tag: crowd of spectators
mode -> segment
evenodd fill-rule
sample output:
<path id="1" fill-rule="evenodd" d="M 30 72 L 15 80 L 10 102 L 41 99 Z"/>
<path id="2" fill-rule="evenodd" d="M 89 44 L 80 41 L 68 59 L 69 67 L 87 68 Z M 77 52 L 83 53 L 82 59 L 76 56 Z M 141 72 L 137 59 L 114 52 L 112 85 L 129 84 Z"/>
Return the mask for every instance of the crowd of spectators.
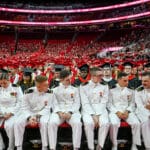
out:
<path id="1" fill-rule="evenodd" d="M 80 63 L 91 62 L 94 64 L 100 64 L 102 59 L 109 59 L 113 63 L 118 61 L 127 59 L 133 61 L 141 61 L 145 62 L 150 61 L 150 36 L 149 31 L 150 30 L 147 29 L 143 30 L 139 30 L 130 32 L 132 33 L 127 33 L 118 40 L 114 41 L 110 41 L 104 42 L 97 40 L 96 41 L 97 37 L 92 37 L 91 35 L 91 39 L 83 36 L 84 37 L 77 37 L 77 39 L 73 42 L 68 41 L 70 40 L 49 40 L 46 46 L 44 47 L 40 41 L 34 40 L 21 40 L 19 41 L 17 50 L 15 54 L 14 55 L 14 50 L 15 46 L 14 41 L 10 42 L 4 41 L 0 43 L 0 61 L 5 63 L 7 62 L 19 64 L 26 64 L 30 63 L 37 64 L 49 62 L 71 64 L 73 59 Z M 103 49 L 106 49 L 110 47 L 123 47 L 118 51 L 108 51 L 103 55 L 97 55 L 102 52 L 103 52 Z"/>

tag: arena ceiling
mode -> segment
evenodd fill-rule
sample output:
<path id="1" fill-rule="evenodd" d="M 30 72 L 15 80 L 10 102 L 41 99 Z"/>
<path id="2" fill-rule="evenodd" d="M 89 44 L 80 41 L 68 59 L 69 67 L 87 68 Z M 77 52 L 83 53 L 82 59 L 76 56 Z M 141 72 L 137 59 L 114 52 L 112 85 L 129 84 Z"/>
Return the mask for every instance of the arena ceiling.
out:
<path id="1" fill-rule="evenodd" d="M 97 6 L 107 6 L 109 5 L 122 3 L 134 1 L 135 0 L 29 0 L 31 1 L 27 0 L 1 0 L 1 4 L 6 4 L 11 5 L 15 4 L 17 8 L 18 7 L 26 7 L 28 6 L 24 6 L 29 4 L 31 6 L 29 7 L 48 6 L 66 6 L 68 5 L 76 7 L 83 7 L 87 5 L 90 5 L 94 7 Z"/>

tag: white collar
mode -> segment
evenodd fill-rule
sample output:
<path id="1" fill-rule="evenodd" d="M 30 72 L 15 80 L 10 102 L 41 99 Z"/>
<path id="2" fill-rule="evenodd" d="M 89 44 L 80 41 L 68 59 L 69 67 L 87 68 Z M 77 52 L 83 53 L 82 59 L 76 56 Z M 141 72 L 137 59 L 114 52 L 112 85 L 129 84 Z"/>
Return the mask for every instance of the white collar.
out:
<path id="1" fill-rule="evenodd" d="M 95 87 L 101 84 L 98 82 L 99 83 L 94 83 L 91 79 L 89 82 L 89 84 L 94 87 Z"/>
<path id="2" fill-rule="evenodd" d="M 44 94 L 46 92 L 39 92 L 35 86 L 34 91 L 40 95 Z"/>
<path id="3" fill-rule="evenodd" d="M 150 87 L 149 89 L 145 89 L 146 92 L 150 93 Z"/>
<path id="4" fill-rule="evenodd" d="M 71 85 L 66 86 L 61 83 L 60 82 L 60 87 L 66 88 L 65 89 L 70 87 Z"/>
<path id="5" fill-rule="evenodd" d="M 117 82 L 116 87 L 122 90 L 126 89 L 126 87 L 121 87 Z"/>

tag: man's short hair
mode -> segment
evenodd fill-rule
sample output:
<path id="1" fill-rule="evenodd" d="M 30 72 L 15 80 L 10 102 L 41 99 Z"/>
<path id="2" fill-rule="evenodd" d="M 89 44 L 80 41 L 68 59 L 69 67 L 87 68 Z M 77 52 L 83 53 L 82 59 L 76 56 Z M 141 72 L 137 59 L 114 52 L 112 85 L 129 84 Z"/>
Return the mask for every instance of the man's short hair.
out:
<path id="1" fill-rule="evenodd" d="M 40 75 L 36 76 L 35 81 L 35 82 L 40 83 L 47 81 L 49 79 L 45 76 Z"/>
<path id="2" fill-rule="evenodd" d="M 142 73 L 143 78 L 144 77 L 146 76 L 150 77 L 150 72 L 146 72 Z"/>
<path id="3" fill-rule="evenodd" d="M 0 80 L 9 80 L 9 76 L 8 73 L 1 73 L 0 76 Z"/>
<path id="4" fill-rule="evenodd" d="M 97 70 L 98 71 L 102 71 L 102 69 L 98 67 L 94 67 L 90 68 L 90 74 L 92 75 L 96 75 Z"/>
<path id="5" fill-rule="evenodd" d="M 121 72 L 119 73 L 118 74 L 117 78 L 120 79 L 123 77 L 127 77 L 129 75 L 123 72 Z"/>
<path id="6" fill-rule="evenodd" d="M 69 76 L 70 76 L 70 72 L 67 70 L 62 70 L 60 73 L 60 79 L 63 79 Z"/>

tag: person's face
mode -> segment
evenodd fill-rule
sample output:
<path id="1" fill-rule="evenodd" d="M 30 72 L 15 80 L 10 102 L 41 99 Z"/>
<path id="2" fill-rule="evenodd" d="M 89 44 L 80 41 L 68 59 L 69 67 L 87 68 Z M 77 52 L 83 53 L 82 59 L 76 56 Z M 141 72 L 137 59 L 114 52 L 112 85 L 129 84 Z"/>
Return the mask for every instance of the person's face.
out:
<path id="1" fill-rule="evenodd" d="M 44 67 L 40 66 L 37 68 L 41 71 L 44 69 L 42 68 Z"/>
<path id="2" fill-rule="evenodd" d="M 131 74 L 132 71 L 132 67 L 130 66 L 125 66 L 124 71 L 126 74 Z"/>
<path id="3" fill-rule="evenodd" d="M 54 77 L 55 78 L 60 78 L 60 72 L 55 72 Z"/>
<path id="4" fill-rule="evenodd" d="M 4 80 L 0 80 L 0 86 L 4 88 L 7 88 L 9 86 L 10 82 L 8 80 L 2 79 Z"/>
<path id="5" fill-rule="evenodd" d="M 66 85 L 66 86 L 71 84 L 71 76 L 67 76 L 69 77 L 65 77 L 64 79 L 61 79 L 61 83 L 64 85 Z"/>
<path id="6" fill-rule="evenodd" d="M 25 81 L 29 81 L 30 80 L 30 76 L 25 76 L 24 74 L 23 79 Z"/>
<path id="7" fill-rule="evenodd" d="M 71 71 L 70 67 L 68 65 L 67 67 L 66 65 L 65 70 L 70 71 Z"/>
<path id="8" fill-rule="evenodd" d="M 109 68 L 104 68 L 103 70 L 104 76 L 111 76 L 111 69 Z"/>
<path id="9" fill-rule="evenodd" d="M 122 87 L 127 87 L 128 85 L 128 77 L 126 76 L 127 77 L 123 77 L 119 79 L 118 80 L 118 84 Z"/>
<path id="10" fill-rule="evenodd" d="M 150 67 L 145 67 L 144 70 L 146 72 L 150 72 Z"/>
<path id="11" fill-rule="evenodd" d="M 40 83 L 36 82 L 37 91 L 38 90 L 40 92 L 46 92 L 49 86 L 48 83 L 48 81 L 45 81 Z"/>
<path id="12" fill-rule="evenodd" d="M 88 73 L 87 71 L 82 71 L 81 70 L 80 75 L 82 78 L 86 78 Z"/>
<path id="13" fill-rule="evenodd" d="M 118 70 L 118 66 L 114 66 L 113 68 L 115 71 Z"/>
<path id="14" fill-rule="evenodd" d="M 12 68 L 10 68 L 11 75 L 12 74 L 14 74 L 18 71 L 16 69 Z"/>
<path id="15" fill-rule="evenodd" d="M 132 74 L 136 75 L 138 71 L 137 68 L 133 68 L 132 70 Z"/>
<path id="16" fill-rule="evenodd" d="M 142 84 L 145 89 L 150 89 L 150 77 L 148 76 L 143 76 L 142 79 Z"/>
<path id="17" fill-rule="evenodd" d="M 143 66 L 141 65 L 139 66 L 138 67 L 138 71 L 140 74 L 143 70 Z"/>
<path id="18" fill-rule="evenodd" d="M 96 75 L 91 75 L 91 79 L 94 83 L 98 83 L 102 81 L 101 80 L 103 76 L 103 75 L 102 71 L 98 71 L 94 74 Z"/>
<path id="19" fill-rule="evenodd" d="M 19 66 L 18 70 L 21 71 L 23 71 L 23 66 Z"/>

